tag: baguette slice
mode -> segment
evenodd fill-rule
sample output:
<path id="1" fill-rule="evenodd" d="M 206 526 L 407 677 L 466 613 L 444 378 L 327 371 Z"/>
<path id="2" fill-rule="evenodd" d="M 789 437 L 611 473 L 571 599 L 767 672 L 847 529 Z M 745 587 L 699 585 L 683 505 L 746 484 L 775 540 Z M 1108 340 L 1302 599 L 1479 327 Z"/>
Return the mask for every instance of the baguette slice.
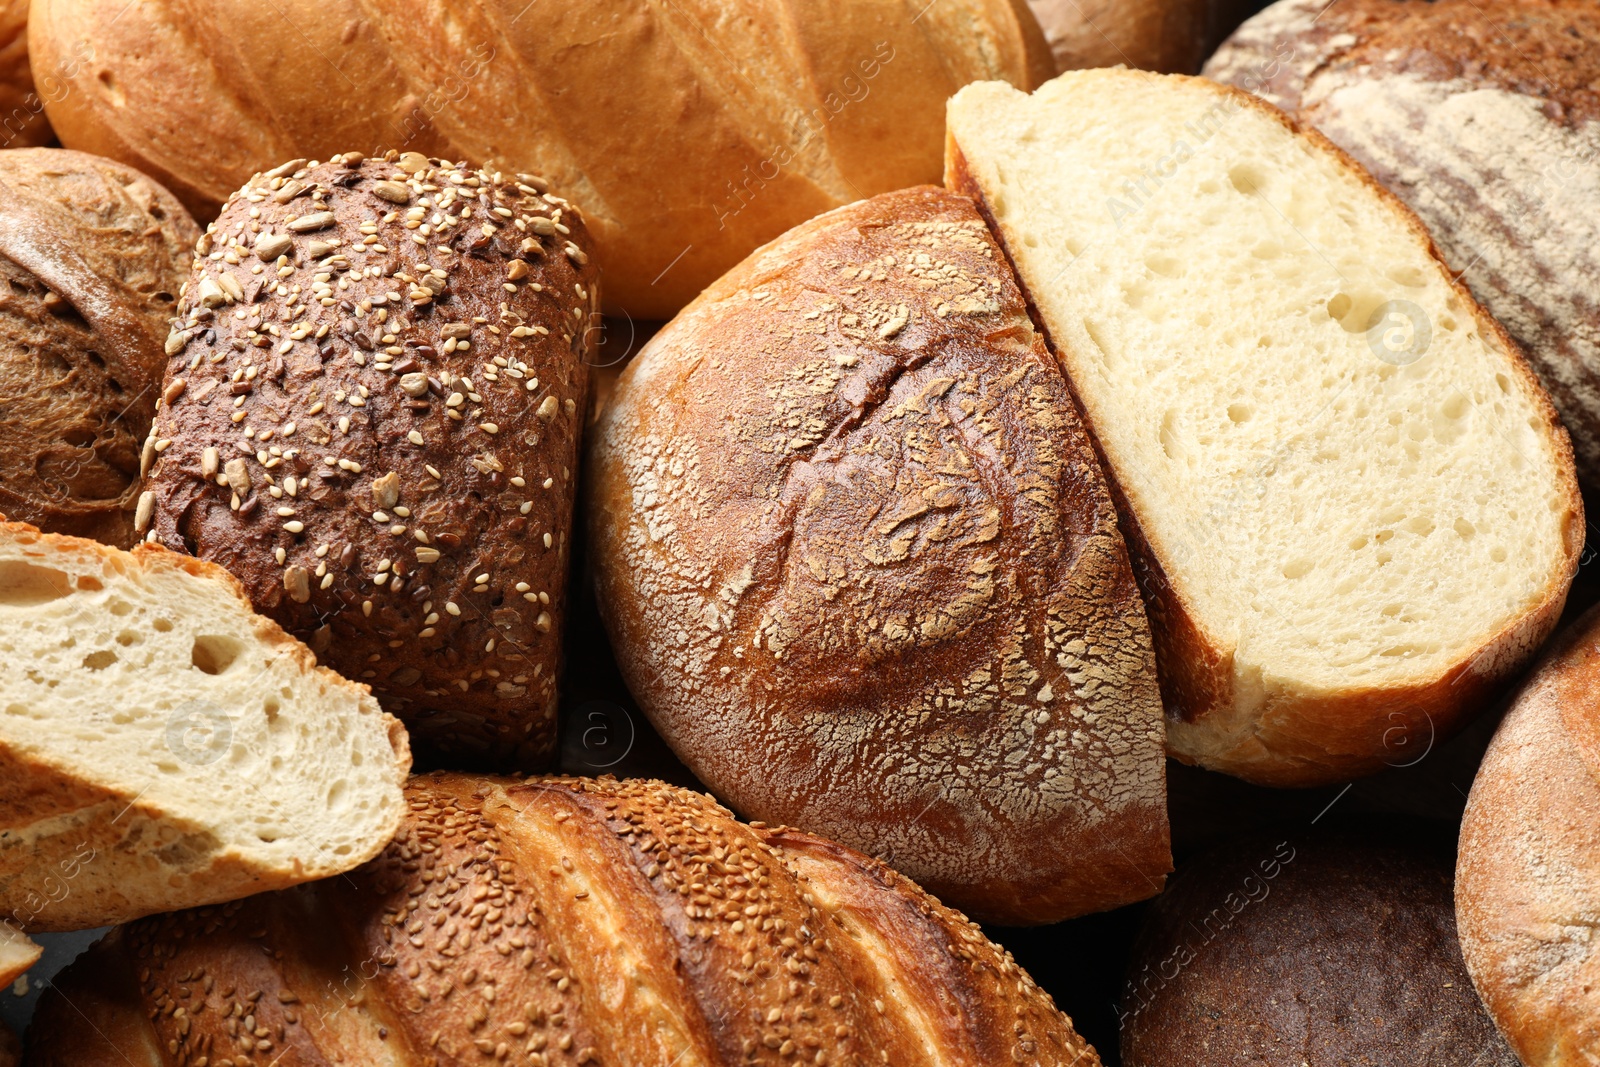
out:
<path id="1" fill-rule="evenodd" d="M 0 917 L 0 992 L 2 992 L 33 966 L 42 956 L 42 947 L 35 943 L 12 924 Z"/>
<path id="2" fill-rule="evenodd" d="M 1198 79 L 1112 69 L 1066 73 L 1029 96 L 994 82 L 968 86 L 949 103 L 946 183 L 977 198 L 1002 240 L 1073 386 L 1111 477 L 1152 614 L 1172 755 L 1268 785 L 1317 785 L 1414 759 L 1523 664 L 1557 621 L 1581 548 L 1584 527 L 1568 437 L 1513 342 L 1452 278 L 1417 219 L 1330 143 L 1254 97 Z"/>
<path id="3" fill-rule="evenodd" d="M 381 851 L 399 825 L 410 756 L 407 736 L 397 720 L 382 712 L 367 690 L 317 666 L 309 650 L 253 611 L 235 579 L 218 567 L 147 545 L 128 553 L 93 542 L 0 523 L 0 914 L 24 930 L 72 930 L 121 922 L 151 913 L 229 900 L 347 871 Z"/>

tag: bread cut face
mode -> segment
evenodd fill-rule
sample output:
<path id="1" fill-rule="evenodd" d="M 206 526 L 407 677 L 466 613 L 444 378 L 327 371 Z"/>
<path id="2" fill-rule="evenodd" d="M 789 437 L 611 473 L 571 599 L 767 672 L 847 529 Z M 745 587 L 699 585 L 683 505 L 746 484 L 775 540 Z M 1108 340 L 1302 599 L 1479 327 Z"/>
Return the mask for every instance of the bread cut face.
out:
<path id="1" fill-rule="evenodd" d="M 992 82 L 967 87 L 950 102 L 947 181 L 979 198 L 1038 310 L 1113 477 L 1153 618 L 1174 755 L 1270 784 L 1315 784 L 1410 759 L 1525 659 L 1554 624 L 1576 565 L 1583 527 L 1568 438 L 1514 345 L 1446 271 L 1417 220 L 1320 135 L 1299 130 L 1271 106 L 1203 80 L 1107 69 L 1066 74 L 1029 96 Z"/>
<path id="2" fill-rule="evenodd" d="M 0 917 L 0 992 L 13 983 L 36 963 L 42 955 L 42 947 L 23 934 L 12 924 Z"/>
<path id="3" fill-rule="evenodd" d="M 405 730 L 361 687 L 317 666 L 309 650 L 253 611 L 234 580 L 219 568 L 150 546 L 128 553 L 81 539 L 41 534 L 25 524 L 0 524 L 0 903 L 12 924 L 30 930 L 78 929 L 120 922 L 149 913 L 227 900 L 349 870 L 382 850 L 398 825 L 410 756 Z"/>

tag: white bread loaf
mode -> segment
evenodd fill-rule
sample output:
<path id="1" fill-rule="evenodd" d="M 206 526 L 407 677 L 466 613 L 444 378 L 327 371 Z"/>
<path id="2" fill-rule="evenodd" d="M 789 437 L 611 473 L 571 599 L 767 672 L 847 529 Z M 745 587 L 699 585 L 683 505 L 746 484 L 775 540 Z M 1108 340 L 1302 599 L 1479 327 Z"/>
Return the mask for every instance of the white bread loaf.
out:
<path id="1" fill-rule="evenodd" d="M 0 915 L 25 930 L 80 930 L 174 909 L 224 901 L 350 870 L 382 850 L 400 822 L 410 754 L 404 729 L 361 687 L 317 666 L 310 650 L 252 611 L 237 582 L 218 567 L 147 545 L 129 553 L 85 540 L 44 534 L 22 524 L 0 524 Z"/>
<path id="2" fill-rule="evenodd" d="M 1600 722 L 1595 713 L 1600 683 L 1600 609 L 1594 609 L 1572 625 L 1525 684 L 1495 736 L 1474 781 L 1461 829 L 1456 879 L 1457 919 L 1466 966 L 1485 1004 L 1526 1067 L 1592 1067 L 1600 1062 L 1600 942 L 1594 935 L 1600 920 Z"/>
<path id="3" fill-rule="evenodd" d="M 1328 142 L 1252 96 L 1199 79 L 1110 70 L 1067 73 L 1030 96 L 991 82 L 967 87 L 950 102 L 947 182 L 978 197 L 1005 243 L 1084 410 L 1113 480 L 1152 616 L 1174 756 L 1269 785 L 1310 785 L 1371 771 L 1449 730 L 1527 659 L 1557 620 L 1581 548 L 1583 523 L 1569 444 L 1549 402 L 1512 342 L 1444 268 L 1417 219 Z"/>
<path id="4" fill-rule="evenodd" d="M 1524 349 L 1571 433 L 1584 484 L 1600 485 L 1600 166 L 1600 5 L 1590 0 L 1345 0 L 1281 0 L 1239 28 L 1206 64 L 1206 76 L 1256 93 L 1327 135 L 1417 213 L 1462 279 Z"/>

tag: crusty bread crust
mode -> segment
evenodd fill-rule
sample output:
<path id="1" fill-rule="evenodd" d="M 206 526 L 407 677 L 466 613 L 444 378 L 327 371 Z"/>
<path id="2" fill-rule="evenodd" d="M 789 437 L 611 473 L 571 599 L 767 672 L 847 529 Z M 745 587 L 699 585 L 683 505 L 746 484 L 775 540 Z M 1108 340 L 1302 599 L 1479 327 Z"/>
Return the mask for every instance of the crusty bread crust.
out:
<path id="1" fill-rule="evenodd" d="M 1233 670 L 1233 648 L 1220 636 L 1208 633 L 1183 594 L 1183 576 L 1165 571 L 1163 546 L 1152 544 L 1138 517 L 1145 507 L 1160 507 L 1117 478 L 1080 396 L 1075 398 L 1108 478 L 1151 620 L 1168 722 L 1169 753 L 1177 758 L 1268 786 L 1303 787 L 1342 781 L 1411 760 L 1435 741 L 1453 733 L 1527 663 L 1558 622 L 1584 543 L 1585 523 L 1570 439 L 1547 395 L 1517 345 L 1452 274 L 1416 215 L 1321 133 L 1244 91 L 1196 78 L 1185 78 L 1275 121 L 1317 147 L 1382 200 L 1446 275 L 1483 336 L 1506 355 L 1508 370 L 1539 414 L 1539 429 L 1554 451 L 1567 513 L 1564 525 L 1566 561 L 1537 602 L 1462 654 L 1448 670 L 1399 684 L 1324 692 L 1276 693 L 1242 708 Z M 954 136 L 946 136 L 946 186 L 973 198 L 1003 246 L 1004 236 Z M 1033 319 L 1056 349 L 1030 295 Z M 1163 76 L 1133 71 L 1113 76 L 1158 78 Z M 1025 293 L 1029 281 L 1016 271 Z"/>
<path id="2" fill-rule="evenodd" d="M 1527 1067 L 1575 1067 L 1600 1063 L 1600 947 L 1593 935 L 1600 909 L 1600 761 L 1595 761 L 1596 694 L 1600 692 L 1600 610 L 1597 606 L 1572 625 L 1551 648 L 1519 694 L 1491 744 L 1472 787 L 1461 830 L 1456 886 L 1457 915 L 1467 967 L 1489 1010 Z"/>
<path id="3" fill-rule="evenodd" d="M 209 1062 L 424 1065 L 499 1061 L 629 1065 L 785 1063 L 997 1065 L 1098 1067 L 1099 1059 L 1043 991 L 974 925 L 877 861 L 801 832 L 741 824 L 706 795 L 646 780 L 548 778 L 526 783 L 440 774 L 412 779 L 408 822 L 384 855 L 350 876 L 225 906 L 153 918 L 122 929 L 59 977 L 40 1005 L 29 1035 L 30 1065 L 54 1067 L 168 1067 Z"/>
<path id="4" fill-rule="evenodd" d="M 723 0 L 547 0 L 530 9 L 525 0 L 400 7 L 383 0 L 287 0 L 235 10 L 165 1 L 116 10 L 97 0 L 37 0 L 28 27 L 37 70 L 66 70 L 64 91 L 47 106 L 64 143 L 130 163 L 166 182 L 204 220 L 254 172 L 295 156 L 325 159 L 338 151 L 398 149 L 540 173 L 591 213 L 610 309 L 646 319 L 669 317 L 759 244 L 814 215 L 866 195 L 937 179 L 943 99 L 969 80 L 1002 79 L 1030 87 L 1053 74 L 1043 34 L 1021 0 L 787 0 L 783 3 Z M 86 44 L 93 61 L 72 63 Z"/>
<path id="5" fill-rule="evenodd" d="M 592 443 L 588 515 L 599 599 L 628 686 L 673 749 L 713 790 L 749 817 L 806 826 L 881 857 L 962 909 L 996 922 L 1048 922 L 1154 894 L 1169 867 L 1159 704 L 1144 617 L 1105 484 L 1058 369 L 1027 320 L 1019 293 L 971 201 L 923 186 L 867 200 L 815 219 L 758 252 L 659 332 L 623 376 Z"/>
<path id="6" fill-rule="evenodd" d="M 99 781 L 75 763 L 31 745 L 0 742 L 0 903 L 6 908 L 0 920 L 33 932 L 91 929 L 157 912 L 236 898 L 342 872 L 379 852 L 386 842 L 380 835 L 333 867 L 301 861 L 269 865 L 220 843 L 213 820 L 198 820 L 166 809 L 150 791 Z M 177 571 L 215 584 L 237 600 L 240 613 L 250 621 L 254 642 L 273 660 L 285 660 L 301 675 L 319 675 L 327 684 L 356 690 L 368 701 L 367 689 L 317 665 L 315 655 L 271 621 L 254 613 L 240 583 L 218 566 L 146 544 L 129 553 L 90 540 L 46 534 L 24 524 L 0 522 L 0 541 L 21 547 L 24 555 L 61 568 L 137 582 L 153 579 L 162 571 Z M 403 782 L 410 766 L 410 745 L 399 721 L 372 708 L 382 719 L 394 757 L 393 788 Z M 242 820 L 250 813 L 217 810 L 214 820 Z M 169 862 L 156 854 L 161 850 L 181 850 L 185 860 Z M 206 857 L 203 865 L 188 862 L 194 854 Z"/>

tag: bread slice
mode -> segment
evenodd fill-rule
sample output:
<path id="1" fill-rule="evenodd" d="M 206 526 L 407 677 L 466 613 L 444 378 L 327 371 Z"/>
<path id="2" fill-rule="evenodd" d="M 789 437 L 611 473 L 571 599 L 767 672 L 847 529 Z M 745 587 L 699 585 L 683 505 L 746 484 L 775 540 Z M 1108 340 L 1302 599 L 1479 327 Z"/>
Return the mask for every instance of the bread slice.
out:
<path id="1" fill-rule="evenodd" d="M 0 918 L 0 993 L 41 959 L 43 949 L 34 942 L 8 921 Z"/>
<path id="2" fill-rule="evenodd" d="M 1201 79 L 1117 70 L 1066 73 L 1029 96 L 995 82 L 970 85 L 949 102 L 947 183 L 976 197 L 999 233 L 1067 374 L 1113 480 L 1154 623 L 1173 755 L 1269 785 L 1316 785 L 1414 759 L 1526 660 L 1557 620 L 1581 547 L 1584 527 L 1567 434 L 1514 344 L 1447 271 L 1417 219 L 1330 143 L 1259 100 Z"/>
<path id="3" fill-rule="evenodd" d="M 29 930 L 71 930 L 125 921 L 150 913 L 223 901 L 347 871 L 381 851 L 399 825 L 410 756 L 405 730 L 360 686 L 317 666 L 309 650 L 252 610 L 237 582 L 218 567 L 150 546 L 127 553 L 83 539 L 42 534 L 30 526 L 0 523 L 0 904 L 6 918 Z"/>

